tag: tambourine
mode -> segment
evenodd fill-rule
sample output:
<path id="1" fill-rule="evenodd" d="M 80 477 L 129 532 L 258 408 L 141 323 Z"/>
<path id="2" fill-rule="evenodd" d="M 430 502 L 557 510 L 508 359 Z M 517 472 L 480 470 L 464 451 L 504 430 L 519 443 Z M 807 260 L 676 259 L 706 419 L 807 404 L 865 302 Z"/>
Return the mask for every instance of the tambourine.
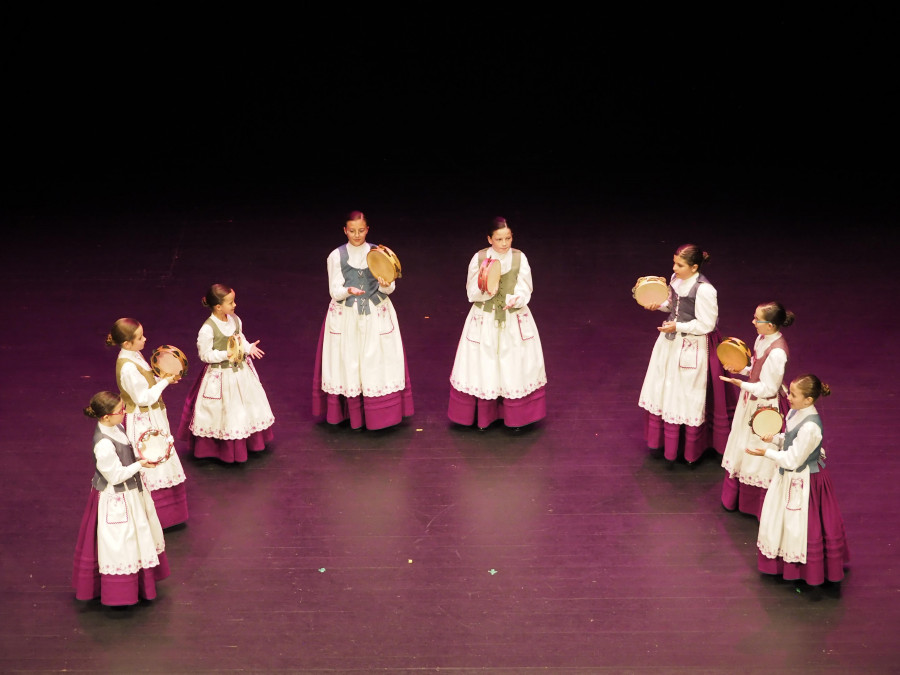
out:
<path id="1" fill-rule="evenodd" d="M 758 408 L 751 417 L 749 423 L 754 433 L 760 437 L 774 435 L 782 431 L 784 419 L 780 412 L 777 408 L 767 406 Z"/>
<path id="2" fill-rule="evenodd" d="M 484 293 L 496 294 L 499 288 L 501 275 L 501 264 L 499 260 L 494 258 L 485 258 L 480 265 L 478 276 L 478 289 Z"/>
<path id="3" fill-rule="evenodd" d="M 387 247 L 382 245 L 379 245 L 371 248 L 367 255 L 367 264 L 369 269 L 376 278 L 382 278 L 386 284 L 390 284 L 397 279 L 402 277 L 402 271 L 400 262 L 395 253 Z"/>
<path id="4" fill-rule="evenodd" d="M 243 350 L 241 337 L 237 334 L 233 334 L 228 338 L 227 349 L 227 356 L 230 363 L 235 364 L 243 362 L 246 356 Z"/>
<path id="5" fill-rule="evenodd" d="M 728 337 L 719 344 L 716 349 L 717 356 L 722 365 L 732 372 L 739 372 L 750 365 L 752 357 L 751 351 L 743 341 L 737 338 L 732 337 Z"/>
<path id="6" fill-rule="evenodd" d="M 142 433 L 138 440 L 136 450 L 139 458 L 152 463 L 157 464 L 163 463 L 170 457 L 174 447 L 173 438 L 169 435 L 157 429 L 148 429 Z"/>
<path id="7" fill-rule="evenodd" d="M 660 305 L 668 299 L 669 293 L 669 288 L 665 278 L 656 276 L 645 276 L 638 279 L 632 290 L 632 294 L 635 300 L 642 306 L 646 308 Z"/>
<path id="8" fill-rule="evenodd" d="M 157 377 L 164 377 L 167 375 L 174 375 L 183 376 L 187 373 L 188 367 L 188 363 L 186 357 L 182 351 L 176 347 L 169 345 L 163 345 L 156 348 L 151 355 L 150 363 L 151 369 Z"/>

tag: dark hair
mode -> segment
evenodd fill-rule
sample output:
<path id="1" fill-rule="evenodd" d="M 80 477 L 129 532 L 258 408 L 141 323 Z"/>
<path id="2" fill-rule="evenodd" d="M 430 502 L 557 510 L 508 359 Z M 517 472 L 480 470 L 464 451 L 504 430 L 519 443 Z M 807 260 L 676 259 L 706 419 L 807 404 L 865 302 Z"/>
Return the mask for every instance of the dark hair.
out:
<path id="1" fill-rule="evenodd" d="M 121 345 L 128 341 L 133 341 L 135 332 L 142 326 L 135 318 L 119 318 L 113 325 L 108 334 L 106 340 L 107 346 Z"/>
<path id="2" fill-rule="evenodd" d="M 357 220 L 361 220 L 365 221 L 365 216 L 363 212 L 359 211 L 352 211 L 347 214 L 346 219 L 347 222 L 355 221 Z"/>
<path id="3" fill-rule="evenodd" d="M 121 399 L 118 394 L 108 391 L 102 391 L 97 393 L 92 397 L 88 406 L 83 409 L 84 415 L 94 419 L 99 419 L 112 413 L 118 405 Z"/>
<path id="4" fill-rule="evenodd" d="M 500 229 L 507 228 L 509 227 L 507 222 L 505 218 L 501 217 L 495 217 L 492 221 L 490 229 L 488 233 L 488 237 L 493 237 L 494 232 Z"/>
<path id="5" fill-rule="evenodd" d="M 683 244 L 676 250 L 675 255 L 686 261 L 690 266 L 697 265 L 698 269 L 709 260 L 709 255 L 706 251 L 702 251 L 699 247 L 694 244 Z"/>
<path id="6" fill-rule="evenodd" d="M 778 328 L 791 326 L 795 320 L 795 316 L 793 312 L 786 310 L 782 304 L 776 301 L 772 301 L 759 305 L 759 310 L 761 311 L 764 320 L 768 321 Z"/>
<path id="7" fill-rule="evenodd" d="M 218 305 L 223 303 L 226 296 L 234 291 L 233 289 L 223 284 L 213 284 L 209 289 L 201 301 L 204 306 L 211 309 Z"/>
<path id="8" fill-rule="evenodd" d="M 831 393 L 830 385 L 822 382 L 818 377 L 813 374 L 807 374 L 796 377 L 791 383 L 796 386 L 800 393 L 807 397 L 811 397 L 815 401 L 821 396 L 829 396 Z"/>

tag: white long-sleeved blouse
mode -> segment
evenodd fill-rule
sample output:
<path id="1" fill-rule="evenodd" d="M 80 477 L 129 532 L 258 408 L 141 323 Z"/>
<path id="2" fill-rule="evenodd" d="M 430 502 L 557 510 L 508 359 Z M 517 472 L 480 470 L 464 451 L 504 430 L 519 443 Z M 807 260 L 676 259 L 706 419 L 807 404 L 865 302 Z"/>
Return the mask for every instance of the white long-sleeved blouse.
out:
<path id="1" fill-rule="evenodd" d="M 511 299 L 516 298 L 511 307 L 521 308 L 529 303 L 533 290 L 533 281 L 530 265 L 525 254 L 521 252 L 520 265 L 516 285 L 513 293 L 506 295 L 505 304 L 510 304 Z M 470 261 L 468 268 L 467 285 L 467 295 L 470 302 L 481 302 L 489 300 L 493 295 L 481 291 L 478 286 L 478 279 L 480 268 L 479 253 L 476 253 Z M 499 260 L 501 265 L 501 274 L 506 274 L 512 268 L 513 254 L 512 249 L 503 254 L 498 253 L 492 248 L 488 248 L 486 257 Z"/>
<path id="2" fill-rule="evenodd" d="M 742 382 L 740 388 L 758 398 L 769 399 L 776 396 L 783 380 L 788 355 L 781 349 L 777 348 L 772 350 L 761 368 L 758 383 Z M 771 335 L 759 335 L 754 346 L 754 354 L 757 359 L 761 358 L 772 343 L 781 337 L 781 333 L 777 332 Z M 742 371 L 742 375 L 749 375 L 752 367 L 749 366 Z"/>
<path id="3" fill-rule="evenodd" d="M 130 443 L 120 425 L 108 426 L 98 423 L 98 427 L 105 437 L 98 440 L 93 449 L 96 462 L 96 468 L 107 481 L 109 485 L 116 485 L 130 478 L 140 471 L 141 465 L 138 460 L 127 466 L 123 466 L 118 456 L 112 439 L 124 444 Z"/>
<path id="4" fill-rule="evenodd" d="M 121 349 L 118 358 L 124 358 L 127 362 L 123 364 L 119 372 L 121 387 L 131 398 L 136 405 L 143 407 L 151 406 L 158 401 L 164 390 L 170 382 L 164 378 L 158 380 L 153 386 L 149 385 L 144 375 L 139 372 L 138 366 L 146 370 L 152 370 L 140 352 Z"/>
<path id="5" fill-rule="evenodd" d="M 767 448 L 765 453 L 766 457 L 774 461 L 779 467 L 789 470 L 795 470 L 806 462 L 810 455 L 821 442 L 823 437 L 822 432 L 818 424 L 810 423 L 802 426 L 790 447 L 785 451 L 780 450 L 783 446 L 785 434 L 781 433 L 775 436 L 772 441 L 778 449 Z M 814 405 L 807 408 L 794 411 L 793 415 L 789 414 L 786 427 L 788 431 L 792 431 L 808 417 L 818 413 Z"/>
<path id="6" fill-rule="evenodd" d="M 711 283 L 702 283 L 695 297 L 695 319 L 685 322 L 676 322 L 676 332 L 694 335 L 705 335 L 713 331 L 716 327 L 718 319 L 717 291 Z M 684 280 L 676 278 L 672 280 L 670 285 L 679 297 L 684 297 L 690 292 L 699 277 L 699 272 Z M 668 313 L 670 309 L 670 300 L 668 299 L 657 309 Z"/>
<path id="7" fill-rule="evenodd" d="M 329 284 L 329 291 L 331 296 L 335 301 L 340 302 L 347 299 L 349 295 L 340 262 L 340 247 L 333 250 L 329 255 L 326 262 Z M 367 243 L 357 246 L 347 243 L 348 255 L 348 264 L 357 269 L 368 269 L 367 255 L 373 246 Z M 391 282 L 388 286 L 378 286 L 381 292 L 390 295 L 395 289 L 395 282 Z M 360 288 L 361 284 L 355 287 Z"/>

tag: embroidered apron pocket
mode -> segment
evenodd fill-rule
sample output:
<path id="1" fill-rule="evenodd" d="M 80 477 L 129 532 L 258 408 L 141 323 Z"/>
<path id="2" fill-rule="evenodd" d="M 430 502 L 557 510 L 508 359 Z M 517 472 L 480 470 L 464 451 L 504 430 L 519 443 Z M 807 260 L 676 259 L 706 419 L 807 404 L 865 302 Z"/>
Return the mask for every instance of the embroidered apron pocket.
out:
<path id="1" fill-rule="evenodd" d="M 682 338 L 682 344 L 679 356 L 679 367 L 683 369 L 697 369 L 699 360 L 699 346 L 698 341 L 686 338 Z"/>
<path id="2" fill-rule="evenodd" d="M 127 504 L 123 493 L 116 493 L 106 498 L 106 524 L 123 524 L 128 522 Z"/>
<path id="3" fill-rule="evenodd" d="M 467 340 L 476 343 L 481 343 L 481 331 L 484 318 L 484 314 L 480 312 L 472 315 L 468 323 L 466 335 Z"/>
<path id="4" fill-rule="evenodd" d="M 345 307 L 332 300 L 328 308 L 327 327 L 328 332 L 332 334 L 341 334 L 343 312 Z"/>
<path id="5" fill-rule="evenodd" d="M 206 375 L 206 381 L 203 390 L 203 398 L 208 399 L 213 399 L 218 400 L 222 398 L 222 373 L 220 369 L 214 369 L 210 368 Z"/>
<path id="6" fill-rule="evenodd" d="M 514 313 L 517 318 L 520 336 L 523 341 L 531 339 L 535 337 L 535 327 L 530 315 L 530 312 L 520 312 Z"/>
<path id="7" fill-rule="evenodd" d="M 804 479 L 801 477 L 797 477 L 790 480 L 790 486 L 787 503 L 785 507 L 787 511 L 798 511 L 802 510 L 804 493 Z"/>
<path id="8" fill-rule="evenodd" d="M 377 324 L 380 335 L 386 335 L 391 333 L 394 331 L 394 327 L 391 315 L 384 301 L 376 309 Z"/>

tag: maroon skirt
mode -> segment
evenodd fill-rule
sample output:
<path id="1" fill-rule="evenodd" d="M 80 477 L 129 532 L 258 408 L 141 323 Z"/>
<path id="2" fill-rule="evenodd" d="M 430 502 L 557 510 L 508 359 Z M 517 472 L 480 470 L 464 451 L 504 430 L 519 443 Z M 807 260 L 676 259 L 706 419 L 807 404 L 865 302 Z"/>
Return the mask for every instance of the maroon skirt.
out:
<path id="1" fill-rule="evenodd" d="M 355 429 L 364 428 L 371 430 L 383 429 L 399 424 L 403 418 L 414 414 L 414 410 L 410 376 L 404 350 L 405 389 L 387 395 L 375 397 L 368 397 L 361 395 L 351 397 L 323 392 L 321 378 L 323 345 L 326 322 L 323 321 L 318 343 L 314 368 L 312 395 L 312 413 L 317 420 L 337 424 L 349 419 L 351 428 Z"/>
<path id="2" fill-rule="evenodd" d="M 173 486 L 150 491 L 162 528 L 165 529 L 186 522 L 188 518 L 188 509 L 186 495 L 186 483 L 183 482 Z"/>
<path id="3" fill-rule="evenodd" d="M 685 431 L 694 437 L 685 443 L 685 459 L 690 462 L 696 461 L 707 448 L 713 448 L 720 454 L 724 453 L 738 399 L 738 390 L 732 385 L 721 380 L 720 376 L 726 374 L 716 354 L 716 348 L 722 340 L 720 330 L 716 329 L 707 335 L 708 361 L 708 371 L 705 413 L 705 422 L 699 427 Z M 664 446 L 665 424 L 659 416 L 647 412 L 645 418 L 645 435 L 647 447 L 657 449 Z"/>
<path id="4" fill-rule="evenodd" d="M 226 463 L 242 463 L 248 461 L 249 453 L 263 451 L 274 438 L 274 434 L 272 426 L 261 431 L 253 432 L 247 437 L 239 439 L 221 439 L 209 437 L 199 437 L 193 435 L 190 428 L 193 418 L 193 411 L 206 370 L 209 366 L 205 365 L 189 392 L 184 404 L 176 438 L 187 443 L 188 450 L 197 458 L 214 458 Z M 162 513 L 159 520 L 163 521 Z M 164 528 L 168 526 L 163 523 Z"/>
<path id="5" fill-rule="evenodd" d="M 83 515 L 76 544 L 73 568 L 73 587 L 78 600 L 87 601 L 99 597 L 101 604 L 109 606 L 135 605 L 140 599 L 152 600 L 157 597 L 156 583 L 168 577 L 170 570 L 165 552 L 158 554 L 159 564 L 132 574 L 110 575 L 100 573 L 97 546 L 97 530 L 99 497 L 100 493 L 92 487 L 88 502 Z"/>
<path id="6" fill-rule="evenodd" d="M 481 399 L 451 387 L 448 408 L 448 418 L 455 423 L 468 426 L 474 424 L 483 430 L 500 418 L 506 427 L 518 428 L 531 424 L 546 417 L 546 385 L 517 400 L 499 397 L 494 399 Z"/>
<path id="7" fill-rule="evenodd" d="M 786 562 L 780 557 L 772 559 L 758 552 L 758 568 L 761 573 L 781 576 L 786 580 L 802 580 L 812 586 L 821 585 L 824 581 L 837 582 L 843 580 L 850 555 L 847 543 L 844 524 L 828 471 L 824 467 L 816 473 L 810 474 L 810 492 L 808 508 L 807 563 Z"/>
<path id="8" fill-rule="evenodd" d="M 766 488 L 750 485 L 740 482 L 738 478 L 729 476 L 727 472 L 723 482 L 722 493 L 722 503 L 725 508 L 732 511 L 736 510 L 755 517 L 759 520 L 766 493 Z"/>

